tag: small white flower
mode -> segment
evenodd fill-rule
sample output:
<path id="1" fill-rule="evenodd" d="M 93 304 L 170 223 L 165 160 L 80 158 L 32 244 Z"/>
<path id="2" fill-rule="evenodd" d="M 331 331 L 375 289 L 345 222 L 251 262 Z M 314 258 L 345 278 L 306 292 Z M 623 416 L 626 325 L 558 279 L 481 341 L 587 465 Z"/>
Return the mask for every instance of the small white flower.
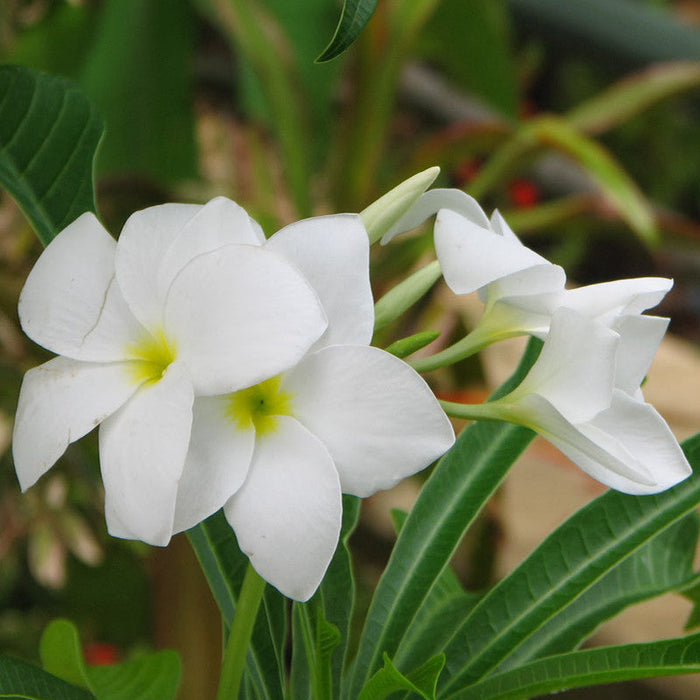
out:
<path id="1" fill-rule="evenodd" d="M 638 386 L 660 339 L 658 332 L 666 320 L 632 315 L 630 325 L 623 322 L 617 332 L 570 309 L 562 308 L 552 316 L 550 332 L 538 359 L 522 382 L 513 392 L 496 402 L 501 417 L 531 427 L 557 447 L 581 468 L 599 481 L 617 490 L 632 494 L 660 493 L 691 475 L 690 465 L 665 421 L 652 406 L 644 402 Z M 645 329 L 639 334 L 640 321 L 648 318 L 657 331 L 656 336 Z M 625 338 L 626 329 L 632 332 L 634 343 Z"/>
<path id="2" fill-rule="evenodd" d="M 431 463 L 451 446 L 455 436 L 447 418 L 422 378 L 400 359 L 369 345 L 373 327 L 373 308 L 368 269 L 369 240 L 359 217 L 352 214 L 312 218 L 292 225 L 275 234 L 264 246 L 294 264 L 313 285 L 329 321 L 327 331 L 295 366 L 273 378 L 239 392 L 195 400 L 191 445 L 180 486 L 195 498 L 179 499 L 174 529 L 185 530 L 222 506 L 242 548 L 260 575 L 290 598 L 305 600 L 315 593 L 337 545 L 341 520 L 341 492 L 364 497 L 387 488 Z"/>
<path id="3" fill-rule="evenodd" d="M 100 463 L 105 486 L 107 523 L 111 534 L 165 545 L 171 537 L 177 500 L 194 497 L 178 485 L 189 445 L 194 395 L 222 394 L 252 385 L 293 366 L 324 332 L 327 322 L 315 292 L 298 270 L 273 250 L 261 247 L 263 234 L 242 208 L 220 197 L 205 206 L 171 204 L 153 207 L 131 215 L 117 243 L 91 214 L 84 214 L 52 240 L 31 271 L 20 298 L 19 313 L 23 329 L 36 342 L 60 356 L 26 373 L 19 400 L 13 438 L 14 463 L 23 491 L 31 486 L 55 463 L 68 446 L 100 423 Z"/>

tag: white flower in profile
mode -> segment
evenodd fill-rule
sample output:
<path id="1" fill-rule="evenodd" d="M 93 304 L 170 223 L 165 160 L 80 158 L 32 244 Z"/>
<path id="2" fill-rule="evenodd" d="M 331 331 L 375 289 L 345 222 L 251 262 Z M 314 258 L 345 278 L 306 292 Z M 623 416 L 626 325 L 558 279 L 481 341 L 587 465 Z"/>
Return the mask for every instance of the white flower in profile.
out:
<path id="1" fill-rule="evenodd" d="M 369 241 L 359 216 L 347 214 L 309 219 L 292 224 L 271 237 L 264 247 L 295 265 L 315 289 L 329 322 L 326 332 L 294 367 L 270 379 L 237 392 L 195 400 L 191 444 L 180 487 L 196 497 L 178 500 L 174 529 L 182 531 L 197 523 L 204 511 L 212 513 L 222 507 L 240 545 L 259 574 L 286 595 L 297 600 L 306 600 L 317 590 L 337 545 L 341 521 L 341 492 L 363 497 L 387 488 L 430 464 L 452 445 L 455 437 L 450 423 L 424 380 L 405 363 L 385 351 L 369 346 L 373 330 L 373 306 L 369 278 Z"/>
<path id="2" fill-rule="evenodd" d="M 617 490 L 632 494 L 650 494 L 666 490 L 689 476 L 691 468 L 671 430 L 655 409 L 643 400 L 639 385 L 657 348 L 667 320 L 649 317 L 657 333 L 650 333 L 644 321 L 642 333 L 638 332 L 640 320 L 648 317 L 633 316 L 617 332 L 596 321 L 567 308 L 561 308 L 552 317 L 551 328 L 538 359 L 520 385 L 511 393 L 495 402 L 494 415 L 532 428 L 557 447 L 581 468 L 599 481 Z"/>
<path id="3" fill-rule="evenodd" d="M 271 248 L 262 248 L 263 234 L 241 207 L 221 197 L 203 206 L 172 204 L 153 207 L 131 215 L 117 243 L 91 213 L 82 215 L 51 242 L 32 269 L 20 297 L 19 314 L 24 332 L 40 345 L 60 355 L 24 375 L 12 438 L 14 462 L 22 490 L 29 488 L 55 463 L 69 445 L 100 424 L 100 461 L 106 494 L 106 519 L 111 535 L 163 545 L 171 538 L 177 501 L 197 498 L 179 484 L 189 445 L 194 396 L 218 394 L 238 390 L 269 378 L 295 365 L 325 330 L 327 322 L 317 296 L 301 272 Z"/>

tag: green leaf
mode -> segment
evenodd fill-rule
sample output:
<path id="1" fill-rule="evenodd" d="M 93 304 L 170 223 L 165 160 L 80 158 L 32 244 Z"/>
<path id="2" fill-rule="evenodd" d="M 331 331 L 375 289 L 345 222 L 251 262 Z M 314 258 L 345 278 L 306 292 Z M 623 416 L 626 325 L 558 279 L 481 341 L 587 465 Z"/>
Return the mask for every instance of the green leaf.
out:
<path id="1" fill-rule="evenodd" d="M 138 700 L 174 700 L 177 694 L 181 673 L 181 664 L 178 654 L 173 651 L 159 651 L 145 656 L 113 665 L 95 666 L 87 669 L 91 687 L 99 700 L 123 700 L 127 698 L 138 698 Z"/>
<path id="2" fill-rule="evenodd" d="M 326 62 L 340 55 L 354 42 L 364 28 L 374 12 L 379 0 L 344 0 L 340 18 L 334 34 L 329 44 L 317 58 L 316 62 Z"/>
<path id="3" fill-rule="evenodd" d="M 492 676 L 478 683 L 447 696 L 451 700 L 523 700 L 568 689 L 627 680 L 700 672 L 700 633 L 683 638 L 587 650 L 546 658 L 511 671 Z"/>
<path id="4" fill-rule="evenodd" d="M 94 700 L 94 695 L 88 691 L 70 684 L 59 678 L 37 667 L 23 661 L 6 657 L 0 657 L 0 698 L 21 698 L 29 700 Z"/>
<path id="5" fill-rule="evenodd" d="M 372 677 L 364 687 L 357 700 L 382 700 L 393 693 L 404 690 L 416 693 L 426 700 L 434 700 L 438 677 L 444 665 L 445 660 L 444 655 L 438 655 L 432 658 L 419 668 L 404 676 L 392 663 L 388 655 L 384 654 L 384 667 L 378 671 Z"/>
<path id="6" fill-rule="evenodd" d="M 349 692 L 346 697 L 354 698 L 380 664 L 382 653 L 394 654 L 403 636 L 444 569 L 465 532 L 498 486 L 515 460 L 534 437 L 532 432 L 522 427 L 495 422 L 472 424 L 461 433 L 455 445 L 440 461 L 424 487 L 401 532 L 373 597 L 360 641 Z M 532 339 L 516 373 L 493 395 L 498 397 L 518 384 L 538 355 L 542 344 Z"/>
<path id="7" fill-rule="evenodd" d="M 698 579 L 693 572 L 693 562 L 699 531 L 699 517 L 697 512 L 692 512 L 685 517 L 656 536 L 619 564 L 569 605 L 562 609 L 543 625 L 524 643 L 513 652 L 499 669 L 501 671 L 519 666 L 533 659 L 571 651 L 592 634 L 599 625 L 633 604 L 673 591 L 679 591 Z"/>
<path id="8" fill-rule="evenodd" d="M 474 683 L 498 667 L 521 645 L 531 638 L 549 619 L 564 609 L 614 567 L 645 544 L 649 540 L 693 510 L 700 501 L 700 438 L 700 433 L 682 445 L 695 472 L 685 481 L 670 490 L 652 496 L 631 496 L 610 490 L 580 510 L 554 532 L 514 571 L 487 594 L 463 622 L 445 650 L 447 660 L 445 672 L 449 680 L 442 689 L 447 694 Z"/>
<path id="9" fill-rule="evenodd" d="M 226 520 L 222 510 L 186 532 L 207 579 L 228 630 L 232 622 L 238 596 L 248 564 L 248 558 L 240 551 L 234 532 Z M 247 669 L 257 693 L 264 698 L 283 698 L 285 660 L 286 618 L 286 599 L 272 587 L 267 585 L 256 621 L 247 662 Z"/>
<path id="10" fill-rule="evenodd" d="M 427 331 L 418 333 L 396 341 L 387 347 L 386 351 L 400 358 L 406 357 L 431 343 L 439 337 L 440 331 Z"/>
<path id="11" fill-rule="evenodd" d="M 81 82 L 88 96 L 95 102 L 107 124 L 107 133 L 98 158 L 98 171 L 105 175 L 137 175 L 168 183 L 193 176 L 196 171 L 196 154 L 191 93 L 190 68 L 194 26 L 187 0 L 108 0 L 102 4 L 101 14 L 90 51 L 85 60 Z"/>
<path id="12" fill-rule="evenodd" d="M 95 153 L 103 133 L 102 122 L 92 104 L 71 81 L 16 66 L 1 66 L 0 71 L 0 183 L 15 199 L 31 223 L 43 245 L 48 244 L 58 232 L 86 211 L 96 212 L 93 179 L 93 164 Z"/>
<path id="13" fill-rule="evenodd" d="M 340 637 L 331 659 L 331 674 L 334 681 L 333 697 L 340 698 L 341 682 L 349 650 L 348 645 L 355 598 L 355 583 L 351 557 L 348 542 L 358 522 L 361 503 L 361 498 L 343 494 L 343 513 L 339 544 L 316 596 L 321 599 L 325 619 L 338 629 Z"/>
<path id="14" fill-rule="evenodd" d="M 43 632 L 40 643 L 40 655 L 44 670 L 68 682 L 83 688 L 94 690 L 90 685 L 89 679 L 83 657 L 82 649 L 77 628 L 70 621 L 63 619 L 58 619 L 51 622 Z"/>
<path id="15" fill-rule="evenodd" d="M 700 64 L 680 62 L 657 65 L 616 83 L 602 93 L 580 104 L 568 113 L 565 118 L 571 127 L 588 134 L 600 134 L 624 122 L 647 109 L 656 103 L 700 85 Z"/>

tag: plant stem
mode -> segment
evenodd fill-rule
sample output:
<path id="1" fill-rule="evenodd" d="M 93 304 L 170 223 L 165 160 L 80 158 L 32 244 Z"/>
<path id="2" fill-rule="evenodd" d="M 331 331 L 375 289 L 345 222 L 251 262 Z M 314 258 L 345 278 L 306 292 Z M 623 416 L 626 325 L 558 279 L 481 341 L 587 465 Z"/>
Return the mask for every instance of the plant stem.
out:
<path id="1" fill-rule="evenodd" d="M 217 695 L 217 700 L 238 700 L 248 649 L 258 610 L 265 588 L 265 582 L 249 563 L 244 579 L 239 596 L 233 621 L 226 645 Z"/>

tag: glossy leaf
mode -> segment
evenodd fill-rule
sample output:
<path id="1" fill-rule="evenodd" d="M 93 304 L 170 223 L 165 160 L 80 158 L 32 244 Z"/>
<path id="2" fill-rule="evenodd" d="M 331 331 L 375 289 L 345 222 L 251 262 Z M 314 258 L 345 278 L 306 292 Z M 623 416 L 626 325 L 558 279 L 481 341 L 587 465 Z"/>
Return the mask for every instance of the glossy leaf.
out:
<path id="1" fill-rule="evenodd" d="M 222 510 L 186 532 L 207 579 L 228 630 L 232 622 L 238 596 L 248 564 L 248 558 L 240 551 L 234 532 L 226 520 Z M 258 696 L 271 699 L 283 697 L 284 677 L 284 644 L 286 636 L 286 605 L 284 597 L 269 585 L 265 591 L 255 625 L 247 662 L 247 669 Z"/>
<path id="2" fill-rule="evenodd" d="M 418 695 L 425 700 L 434 700 L 437 681 L 445 662 L 444 655 L 438 655 L 432 658 L 419 668 L 405 675 L 397 670 L 386 653 L 384 659 L 384 666 L 372 676 L 359 695 L 357 700 L 382 700 L 392 694 L 401 691 L 408 691 Z"/>
<path id="3" fill-rule="evenodd" d="M 600 648 L 570 653 L 543 659 L 511 671 L 495 675 L 445 697 L 451 700 L 523 700 L 568 689 L 629 680 L 700 672 L 700 633 L 686 637 L 656 642 Z"/>
<path id="4" fill-rule="evenodd" d="M 610 490 L 580 510 L 554 532 L 516 569 L 496 586 L 476 605 L 445 649 L 447 660 L 445 675 L 446 684 L 441 690 L 448 695 L 479 680 L 500 666 L 516 650 L 525 643 L 550 619 L 568 606 L 613 568 L 655 536 L 693 510 L 700 501 L 700 434 L 684 443 L 684 449 L 694 472 L 686 481 L 663 493 L 649 496 L 631 496 Z"/>
<path id="5" fill-rule="evenodd" d="M 424 487 L 401 532 L 373 597 L 359 644 L 359 648 L 347 697 L 354 698 L 379 666 L 383 653 L 394 655 L 402 638 L 445 568 L 463 535 L 500 483 L 515 460 L 535 436 L 530 430 L 512 425 L 482 422 L 470 426 L 461 433 L 455 445 L 440 461 Z M 517 371 L 493 396 L 501 395 L 518 384 L 538 355 L 542 343 L 532 339 Z"/>
<path id="6" fill-rule="evenodd" d="M 334 34 L 329 44 L 317 58 L 316 62 L 323 62 L 328 61 L 340 55 L 355 41 L 366 25 L 376 8 L 378 0 L 344 0 L 340 18 Z"/>
<path id="7" fill-rule="evenodd" d="M 93 178 L 93 160 L 104 129 L 95 108 L 75 84 L 64 78 L 48 75 L 17 66 L 1 66 L 0 71 L 0 183 L 15 199 L 26 215 L 44 245 L 48 244 L 56 234 L 85 211 L 96 211 Z"/>
<path id="8" fill-rule="evenodd" d="M 533 659 L 573 651 L 605 621 L 613 617 L 629 606 L 672 591 L 678 591 L 692 584 L 698 577 L 693 572 L 693 560 L 698 538 L 699 518 L 697 512 L 692 512 L 677 523 L 663 531 L 615 567 L 588 590 L 556 614 L 513 652 L 499 669 L 501 671 L 519 666 Z"/>
<path id="9" fill-rule="evenodd" d="M 588 134 L 597 134 L 607 131 L 649 108 L 654 104 L 675 95 L 700 86 L 700 64 L 680 62 L 657 65 L 623 80 L 615 84 L 603 92 L 577 106 L 566 115 L 565 119 L 572 127 Z"/>
<path id="10" fill-rule="evenodd" d="M 95 696 L 87 690 L 73 685 L 33 665 L 17 659 L 6 657 L 0 657 L 0 698 L 22 698 L 28 700 L 45 700 L 49 698 L 53 700 L 94 700 Z"/>

